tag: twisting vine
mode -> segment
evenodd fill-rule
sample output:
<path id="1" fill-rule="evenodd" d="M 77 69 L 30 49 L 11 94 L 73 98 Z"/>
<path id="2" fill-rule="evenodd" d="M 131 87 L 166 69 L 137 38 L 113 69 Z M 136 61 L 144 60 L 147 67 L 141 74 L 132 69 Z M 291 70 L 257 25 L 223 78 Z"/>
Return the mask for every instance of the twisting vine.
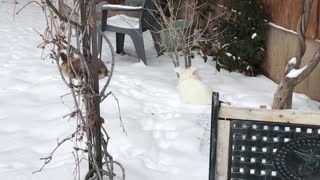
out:
<path id="1" fill-rule="evenodd" d="M 76 126 L 74 132 L 62 140 L 57 142 L 57 146 L 51 151 L 47 157 L 41 158 L 44 162 L 42 167 L 33 173 L 41 172 L 46 165 L 50 163 L 56 150 L 67 141 L 73 141 L 75 145 L 73 154 L 75 158 L 76 166 L 75 170 L 76 178 L 80 180 L 80 163 L 84 160 L 88 160 L 89 166 L 89 171 L 84 179 L 91 179 L 102 180 L 105 176 L 112 180 L 119 175 L 114 173 L 114 165 L 119 166 L 122 172 L 120 174 L 122 179 L 125 179 L 125 174 L 124 167 L 118 162 L 113 160 L 113 158 L 108 152 L 109 135 L 103 126 L 104 120 L 100 115 L 100 103 L 104 100 L 111 94 L 116 100 L 120 109 L 119 102 L 112 92 L 106 93 L 108 87 L 112 77 L 115 64 L 115 53 L 110 41 L 99 29 L 95 20 L 95 0 L 76 0 L 69 8 L 70 12 L 64 13 L 60 12 L 53 1 L 47 0 L 40 0 L 39 2 L 35 1 L 29 2 L 18 11 L 17 14 L 28 5 L 34 2 L 40 6 L 44 13 L 46 24 L 46 30 L 42 33 L 38 32 L 43 42 L 38 46 L 49 51 L 48 56 L 56 62 L 59 72 L 64 83 L 70 90 L 70 94 L 73 100 L 73 108 L 72 112 L 65 116 L 76 121 Z M 101 92 L 99 92 L 97 46 L 97 35 L 101 35 L 109 47 L 112 55 L 112 62 L 110 71 L 107 77 L 107 82 L 103 87 Z M 60 59 L 63 52 L 67 57 L 67 66 L 70 70 L 68 79 L 64 76 L 60 67 Z M 73 60 L 75 55 L 79 56 L 80 67 L 74 67 Z M 63 0 L 58 2 L 64 6 Z M 120 120 L 122 125 L 120 110 L 119 108 Z M 75 69 L 80 68 L 81 73 Z M 71 77 L 72 72 L 75 76 Z"/>

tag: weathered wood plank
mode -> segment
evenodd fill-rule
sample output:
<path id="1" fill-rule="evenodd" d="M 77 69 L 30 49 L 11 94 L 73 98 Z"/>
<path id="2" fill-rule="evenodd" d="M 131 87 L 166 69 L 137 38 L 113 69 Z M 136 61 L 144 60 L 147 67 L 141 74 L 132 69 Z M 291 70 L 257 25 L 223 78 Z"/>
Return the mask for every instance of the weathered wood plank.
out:
<path id="1" fill-rule="evenodd" d="M 316 39 L 316 38 L 318 35 L 319 18 L 319 0 L 313 0 L 313 3 L 311 8 L 309 24 L 307 29 L 306 36 L 307 37 L 311 39 Z"/>
<path id="2" fill-rule="evenodd" d="M 294 31 L 297 31 L 297 26 L 300 15 L 300 1 L 302 0 L 293 0 L 293 2 L 292 3 L 288 2 L 288 0 L 286 0 L 287 2 L 287 8 L 290 12 L 290 14 L 288 14 L 288 22 L 289 20 L 288 24 L 289 26 L 287 28 Z M 310 28 L 308 28 L 309 30 L 310 32 Z"/>
<path id="3" fill-rule="evenodd" d="M 317 39 L 320 39 L 320 0 L 318 0 L 318 17 L 317 15 L 318 19 L 318 28 Z"/>
<path id="4" fill-rule="evenodd" d="M 263 2 L 266 10 L 269 14 L 272 22 L 283 27 L 291 30 L 296 31 L 298 21 L 300 14 L 300 0 L 264 0 Z M 318 26 L 319 0 L 313 0 L 308 29 L 306 35 L 308 38 L 315 39 L 317 36 L 318 30 Z"/>
<path id="5" fill-rule="evenodd" d="M 217 160 L 216 178 L 218 180 L 227 180 L 228 174 L 229 153 L 229 149 L 230 127 L 230 121 L 219 121 L 218 125 L 218 129 L 217 152 L 217 157 L 216 162 Z"/>
<path id="6" fill-rule="evenodd" d="M 219 113 L 219 118 L 222 119 L 232 119 L 249 120 L 266 121 L 270 122 L 291 123 L 297 124 L 316 125 L 320 125 L 320 112 L 302 112 L 291 110 L 276 110 L 262 109 L 248 108 L 226 107 L 221 107 Z"/>

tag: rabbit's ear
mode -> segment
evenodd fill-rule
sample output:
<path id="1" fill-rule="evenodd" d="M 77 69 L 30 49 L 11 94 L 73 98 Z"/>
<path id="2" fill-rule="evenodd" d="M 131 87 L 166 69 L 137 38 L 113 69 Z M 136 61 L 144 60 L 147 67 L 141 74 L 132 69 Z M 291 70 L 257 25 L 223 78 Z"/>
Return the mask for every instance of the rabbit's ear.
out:
<path id="1" fill-rule="evenodd" d="M 185 70 L 185 69 L 180 67 L 176 67 L 175 70 L 178 75 L 181 75 Z"/>
<path id="2" fill-rule="evenodd" d="M 195 67 L 191 67 L 189 68 L 191 73 L 195 75 L 196 73 L 197 68 Z"/>

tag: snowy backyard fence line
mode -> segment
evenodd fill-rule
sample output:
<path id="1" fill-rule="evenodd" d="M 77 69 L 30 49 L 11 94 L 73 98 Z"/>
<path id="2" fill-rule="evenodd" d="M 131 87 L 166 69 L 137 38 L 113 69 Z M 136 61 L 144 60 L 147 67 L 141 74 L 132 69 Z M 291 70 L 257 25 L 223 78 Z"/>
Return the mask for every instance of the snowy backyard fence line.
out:
<path id="1" fill-rule="evenodd" d="M 271 22 L 287 29 L 290 30 L 296 31 L 296 27 L 298 23 L 298 18 L 300 14 L 299 9 L 300 9 L 300 5 L 299 0 L 262 0 L 263 2 L 265 11 L 269 14 L 270 20 Z M 318 18 L 320 7 L 320 1 L 318 0 L 313 0 L 313 4 L 312 5 L 310 21 L 307 32 L 306 36 L 311 39 L 320 39 L 320 19 Z M 228 0 L 211 0 L 211 2 L 218 4 L 224 4 L 225 2 L 228 3 Z"/>
<path id="2" fill-rule="evenodd" d="M 219 96 L 214 93 L 213 98 L 211 130 L 209 180 L 244 179 L 248 180 L 252 179 L 257 180 L 261 179 L 284 180 L 296 178 L 299 179 L 310 179 L 320 175 L 320 166 L 311 163 L 319 163 L 320 159 L 310 162 L 308 162 L 317 158 L 305 158 L 314 156 L 315 157 L 320 155 L 320 112 L 302 112 L 290 110 L 274 110 L 247 108 L 225 107 L 220 107 Z"/>

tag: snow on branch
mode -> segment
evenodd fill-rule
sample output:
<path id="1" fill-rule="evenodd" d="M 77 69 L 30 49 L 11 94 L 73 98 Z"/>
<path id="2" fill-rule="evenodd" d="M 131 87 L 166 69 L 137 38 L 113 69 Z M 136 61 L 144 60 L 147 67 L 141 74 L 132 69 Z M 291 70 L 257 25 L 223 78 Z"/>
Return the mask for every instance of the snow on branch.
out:
<path id="1" fill-rule="evenodd" d="M 296 78 L 308 67 L 306 66 L 302 67 L 304 68 L 297 69 L 293 69 L 290 71 L 289 72 L 286 76 L 286 77 L 291 78 Z"/>
<path id="2" fill-rule="evenodd" d="M 103 7 L 103 9 L 114 10 L 125 10 L 123 11 L 128 10 L 141 10 L 144 8 L 140 6 L 128 6 L 124 5 L 110 4 L 106 4 L 108 5 L 103 5 L 102 9 Z"/>
<path id="3" fill-rule="evenodd" d="M 289 64 L 295 65 L 297 63 L 297 59 L 298 58 L 294 57 L 290 59 L 288 63 Z"/>
<path id="4" fill-rule="evenodd" d="M 291 58 L 287 65 L 285 74 L 285 78 L 288 78 L 294 80 L 293 83 L 293 84 L 297 85 L 298 84 L 302 81 L 308 76 L 309 76 L 312 71 L 316 68 L 320 61 L 320 47 L 315 53 L 313 57 L 309 62 L 308 64 L 301 68 L 294 68 L 296 65 L 297 61 L 296 57 Z"/>

